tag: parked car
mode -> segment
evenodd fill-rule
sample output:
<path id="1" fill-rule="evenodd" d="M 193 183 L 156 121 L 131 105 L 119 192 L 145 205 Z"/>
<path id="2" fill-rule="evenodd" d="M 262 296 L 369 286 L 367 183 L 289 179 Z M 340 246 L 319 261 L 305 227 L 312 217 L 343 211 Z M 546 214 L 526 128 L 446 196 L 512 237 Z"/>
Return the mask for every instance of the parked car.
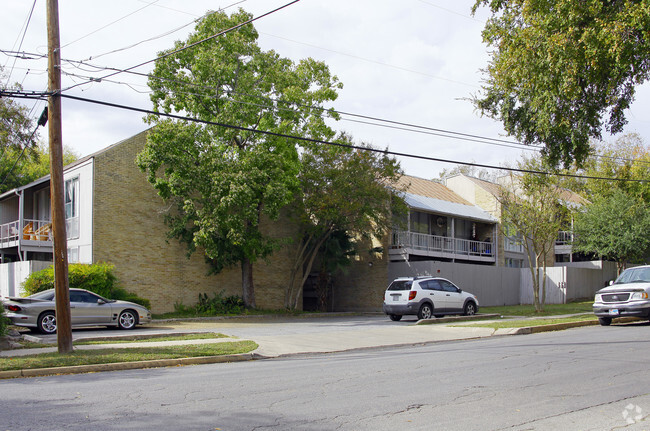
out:
<path id="1" fill-rule="evenodd" d="M 593 311 L 598 318 L 601 325 L 606 326 L 610 325 L 613 318 L 621 316 L 631 316 L 643 318 L 650 318 L 650 265 L 646 265 L 627 269 L 621 273 L 619 277 L 609 286 L 598 291 L 595 296 L 593 307 Z"/>
<path id="2" fill-rule="evenodd" d="M 82 289 L 69 289 L 72 327 L 103 326 L 114 326 L 123 329 L 133 329 L 137 324 L 149 323 L 152 315 L 148 309 L 140 305 L 126 301 L 106 299 L 92 292 Z M 9 297 L 2 300 L 6 316 L 13 325 L 31 328 L 45 334 L 54 334 L 57 328 L 55 312 L 55 289 L 50 289 L 25 297 Z"/>
<path id="3" fill-rule="evenodd" d="M 429 319 L 433 317 L 442 317 L 449 314 L 456 314 L 473 315 L 478 312 L 479 304 L 477 297 L 470 293 L 463 291 L 447 279 L 436 277 L 406 277 L 395 279 L 386 290 L 383 305 L 383 311 L 394 321 L 399 321 L 403 315 L 416 315 L 420 319 Z"/>

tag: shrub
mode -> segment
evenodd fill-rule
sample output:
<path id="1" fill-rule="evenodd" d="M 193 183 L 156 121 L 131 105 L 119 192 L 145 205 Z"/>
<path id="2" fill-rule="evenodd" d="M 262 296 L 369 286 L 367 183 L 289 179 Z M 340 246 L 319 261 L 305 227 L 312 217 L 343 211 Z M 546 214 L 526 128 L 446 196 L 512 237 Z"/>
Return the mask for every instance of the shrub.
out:
<path id="1" fill-rule="evenodd" d="M 235 295 L 224 297 L 224 292 L 216 293 L 212 299 L 205 293 L 199 294 L 198 303 L 193 306 L 187 306 L 181 303 L 175 303 L 174 307 L 176 314 L 191 315 L 212 315 L 235 314 L 242 314 L 245 308 L 244 303 L 241 297 Z"/>
<path id="2" fill-rule="evenodd" d="M 70 264 L 68 270 L 69 288 L 77 288 L 86 289 L 106 298 L 113 299 L 130 301 L 144 306 L 150 309 L 150 301 L 128 292 L 123 288 L 118 285 L 118 281 L 113 272 L 114 266 L 106 263 L 98 263 L 96 264 Z M 30 295 L 48 289 L 54 288 L 54 270 L 52 266 L 47 268 L 33 273 L 23 282 L 23 287 L 27 294 Z"/>
<path id="3" fill-rule="evenodd" d="M 0 337 L 6 335 L 7 329 L 7 327 L 9 323 L 8 319 L 5 317 L 4 313 L 4 309 L 0 302 Z"/>

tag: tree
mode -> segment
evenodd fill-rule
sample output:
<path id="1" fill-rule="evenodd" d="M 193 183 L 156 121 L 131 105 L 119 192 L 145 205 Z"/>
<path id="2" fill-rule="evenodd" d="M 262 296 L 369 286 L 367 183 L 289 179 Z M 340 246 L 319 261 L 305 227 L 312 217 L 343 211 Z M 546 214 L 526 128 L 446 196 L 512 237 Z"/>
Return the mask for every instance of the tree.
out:
<path id="1" fill-rule="evenodd" d="M 24 150 L 10 146 L 5 149 L 4 156 L 0 161 L 0 193 L 29 183 L 50 174 L 50 168 L 49 147 L 45 144 L 39 144 Z M 67 147 L 63 151 L 63 162 L 64 166 L 77 160 L 78 156 L 74 151 Z"/>
<path id="2" fill-rule="evenodd" d="M 482 113 L 502 122 L 507 133 L 527 144 L 544 146 L 544 153 L 554 166 L 562 162 L 568 167 L 574 160 L 581 165 L 589 151 L 589 138 L 600 139 L 603 128 L 613 134 L 621 132 L 626 122 L 625 111 L 634 99 L 635 87 L 646 81 L 650 74 L 650 4 L 645 1 L 556 0 L 477 0 L 472 10 L 487 4 L 492 14 L 483 31 L 483 40 L 492 47 L 491 60 L 485 71 L 486 79 L 482 95 L 474 97 L 474 103 Z"/>
<path id="3" fill-rule="evenodd" d="M 302 240 L 296 250 L 296 255 L 290 276 L 285 298 L 285 306 L 291 309 L 296 308 L 305 282 L 319 253 L 333 236 L 343 233 L 357 242 L 382 238 L 393 225 L 393 216 L 406 212 L 406 207 L 403 201 L 398 195 L 399 191 L 391 187 L 403 175 L 398 163 L 394 158 L 371 151 L 343 148 L 311 147 L 303 153 L 300 177 L 301 193 L 298 212 L 298 218 L 303 230 Z M 341 136 L 339 142 L 350 143 L 350 136 Z"/>
<path id="4" fill-rule="evenodd" d="M 596 142 L 592 144 L 592 150 L 593 156 L 588 159 L 583 172 L 588 176 L 606 178 L 615 178 L 621 181 L 607 181 L 591 179 L 585 179 L 583 186 L 584 193 L 589 196 L 608 196 L 617 188 L 628 195 L 633 199 L 640 199 L 650 205 L 650 184 L 646 181 L 650 176 L 650 151 L 640 136 L 636 134 L 626 134 L 612 143 Z"/>
<path id="5" fill-rule="evenodd" d="M 504 185 L 501 195 L 497 197 L 502 206 L 502 223 L 508 231 L 517 233 L 521 238 L 527 256 L 533 284 L 534 305 L 537 312 L 542 312 L 545 303 L 547 263 L 554 255 L 554 248 L 555 240 L 566 216 L 566 211 L 561 205 L 561 196 L 562 190 L 556 183 L 556 177 L 527 173 L 517 176 L 511 175 Z M 518 163 L 520 169 L 540 171 L 547 167 L 540 158 L 524 159 Z"/>
<path id="6" fill-rule="evenodd" d="M 593 253 L 600 258 L 614 260 L 617 264 L 617 270 L 619 274 L 626 266 L 627 262 L 640 263 L 647 258 L 650 251 L 650 213 L 648 205 L 641 200 L 630 195 L 619 189 L 614 189 L 610 194 L 597 196 L 584 212 L 576 213 L 574 228 L 575 240 L 573 244 L 573 250 L 589 253 Z"/>
<path id="7" fill-rule="evenodd" d="M 165 219 L 170 228 L 169 236 L 186 242 L 190 254 L 200 246 L 215 272 L 236 264 L 241 265 L 243 297 L 246 307 L 256 307 L 252 265 L 259 259 L 266 258 L 283 243 L 282 239 L 273 238 L 259 229 L 263 218 L 276 220 L 287 205 L 294 202 L 298 187 L 299 162 L 297 141 L 276 135 L 279 134 L 329 140 L 335 134 L 325 123 L 326 112 L 320 106 L 327 101 L 334 100 L 341 85 L 325 64 L 309 59 L 295 63 L 271 51 L 263 51 L 257 44 L 258 34 L 251 23 L 206 41 L 212 36 L 250 19 L 252 15 L 240 10 L 229 16 L 222 12 L 210 14 L 200 21 L 185 43 L 178 42 L 157 61 L 149 82 L 154 111 L 178 112 L 198 120 L 222 124 L 228 126 L 182 121 L 163 120 L 152 114 L 146 121 L 155 125 L 148 135 L 146 145 L 137 162 L 161 197 L 173 204 Z"/>

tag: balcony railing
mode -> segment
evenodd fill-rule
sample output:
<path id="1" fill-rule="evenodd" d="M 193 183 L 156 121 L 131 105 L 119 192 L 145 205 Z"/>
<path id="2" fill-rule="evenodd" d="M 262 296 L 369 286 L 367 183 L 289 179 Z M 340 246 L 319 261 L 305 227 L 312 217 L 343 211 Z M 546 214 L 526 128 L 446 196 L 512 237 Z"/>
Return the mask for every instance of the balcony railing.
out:
<path id="1" fill-rule="evenodd" d="M 422 234 L 418 233 L 402 231 L 395 231 L 392 236 L 392 243 L 391 245 L 393 249 L 410 249 L 411 254 L 418 254 L 456 258 L 466 258 L 470 260 L 493 260 L 495 256 L 495 252 L 494 243 L 487 241 L 478 241 Z"/>
<path id="2" fill-rule="evenodd" d="M 52 226 L 50 221 L 46 220 L 25 219 L 21 225 L 19 221 L 14 221 L 0 225 L 0 246 L 8 246 L 20 240 L 33 241 L 52 241 Z"/>

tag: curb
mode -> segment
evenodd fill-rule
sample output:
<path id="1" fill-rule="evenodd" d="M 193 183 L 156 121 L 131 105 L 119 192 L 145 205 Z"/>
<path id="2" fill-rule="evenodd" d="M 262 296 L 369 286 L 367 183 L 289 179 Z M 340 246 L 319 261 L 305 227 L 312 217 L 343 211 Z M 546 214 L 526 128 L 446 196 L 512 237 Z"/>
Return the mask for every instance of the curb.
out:
<path id="1" fill-rule="evenodd" d="M 600 325 L 597 320 L 586 321 L 579 321 L 575 322 L 544 325 L 515 328 L 508 328 L 498 329 L 496 335 L 524 335 L 536 333 L 549 332 L 579 327 Z M 635 317 L 622 317 L 614 320 L 613 323 L 627 323 L 641 320 Z"/>
<path id="2" fill-rule="evenodd" d="M 425 325 L 447 323 L 460 322 L 484 319 L 500 318 L 502 316 L 499 314 L 476 314 L 471 316 L 454 316 L 438 318 L 426 319 L 418 320 L 414 325 Z"/>
<path id="3" fill-rule="evenodd" d="M 218 363 L 240 362 L 253 360 L 262 358 L 254 353 L 245 353 L 243 354 L 227 355 L 169 359 L 101 364 L 84 365 L 60 367 L 16 370 L 0 371 L 0 379 L 4 379 L 28 377 L 36 377 L 54 375 L 75 374 L 140 369 L 209 364 Z"/>

